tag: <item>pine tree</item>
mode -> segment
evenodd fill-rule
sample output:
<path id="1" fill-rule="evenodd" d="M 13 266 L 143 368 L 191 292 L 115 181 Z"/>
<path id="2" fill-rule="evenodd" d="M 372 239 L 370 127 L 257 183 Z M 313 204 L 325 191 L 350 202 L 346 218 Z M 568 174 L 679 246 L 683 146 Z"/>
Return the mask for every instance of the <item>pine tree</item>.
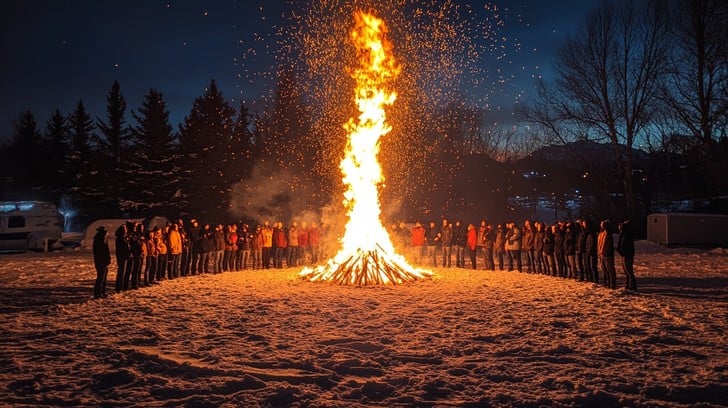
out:
<path id="1" fill-rule="evenodd" d="M 243 179 L 249 177 L 252 167 L 254 155 L 254 137 L 251 118 L 247 106 L 241 101 L 240 106 L 234 127 L 233 134 L 228 151 L 231 153 L 232 164 L 229 168 L 229 177 L 230 184 L 239 182 Z"/>
<path id="2" fill-rule="evenodd" d="M 324 200 L 320 189 L 311 189 L 310 186 L 321 181 L 316 175 L 314 167 L 317 153 L 321 150 L 321 140 L 315 137 L 311 129 L 310 122 L 299 87 L 292 71 L 287 71 L 282 73 L 277 85 L 273 107 L 263 119 L 263 135 L 262 160 L 276 165 L 275 171 L 278 178 L 284 178 L 288 187 L 286 191 L 275 192 L 284 202 L 287 198 L 292 206 L 300 209 L 317 201 L 323 206 Z M 284 211 L 296 211 L 292 207 Z M 329 195 L 325 194 L 327 200 Z"/>
<path id="3" fill-rule="evenodd" d="M 225 216 L 229 205 L 230 180 L 226 175 L 233 160 L 228 150 L 232 139 L 235 111 L 224 98 L 213 79 L 203 95 L 195 99 L 191 111 L 180 127 L 180 141 L 184 164 L 183 177 L 183 190 L 189 201 L 190 211 L 198 217 L 218 219 Z"/>
<path id="4" fill-rule="evenodd" d="M 102 196 L 102 192 L 99 188 L 99 175 L 94 172 L 91 143 L 95 127 L 81 100 L 79 100 L 75 109 L 68 117 L 70 144 L 70 149 L 66 161 L 64 176 L 68 183 L 66 192 L 71 202 L 87 214 L 98 210 L 96 204 Z"/>
<path id="5" fill-rule="evenodd" d="M 104 198 L 109 204 L 110 210 L 120 216 L 120 203 L 124 184 L 122 175 L 126 172 L 123 167 L 127 164 L 126 159 L 130 134 L 129 128 L 126 124 L 125 115 L 127 104 L 125 97 L 121 94 L 119 82 L 115 80 L 106 98 L 107 102 L 107 113 L 106 122 L 97 117 L 96 124 L 101 132 L 95 140 L 98 153 L 97 157 L 101 161 L 95 165 L 101 171 L 107 175 L 107 182 L 104 186 Z"/>
<path id="6" fill-rule="evenodd" d="M 124 203 L 124 208 L 131 210 L 140 215 L 152 216 L 161 214 L 169 216 L 177 216 L 180 211 L 179 176 L 180 172 L 176 152 L 176 137 L 173 133 L 173 129 L 169 121 L 169 114 L 162 93 L 154 89 L 150 89 L 138 111 L 131 113 L 138 125 L 133 127 L 132 132 L 133 155 L 130 160 L 131 172 L 127 178 L 133 192 Z"/>
<path id="7" fill-rule="evenodd" d="M 65 116 L 61 114 L 60 110 L 56 109 L 47 122 L 44 141 L 47 173 L 47 178 L 46 187 L 50 194 L 54 197 L 54 201 L 59 201 L 62 193 L 67 186 L 63 175 L 66 158 L 69 152 L 69 134 L 68 123 Z"/>
<path id="8" fill-rule="evenodd" d="M 13 180 L 15 194 L 26 199 L 32 199 L 37 198 L 37 193 L 43 183 L 44 165 L 41 160 L 43 158 L 38 153 L 41 147 L 41 138 L 34 115 L 30 109 L 21 114 L 14 124 L 15 132 L 10 148 L 10 159 L 14 162 L 11 168 L 11 176 Z"/>

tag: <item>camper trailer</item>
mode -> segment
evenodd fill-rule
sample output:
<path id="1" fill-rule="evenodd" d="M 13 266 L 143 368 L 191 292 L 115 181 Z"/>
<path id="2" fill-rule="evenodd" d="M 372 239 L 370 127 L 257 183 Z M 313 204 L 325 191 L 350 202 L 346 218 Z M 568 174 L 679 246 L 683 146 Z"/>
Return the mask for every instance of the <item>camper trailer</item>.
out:
<path id="1" fill-rule="evenodd" d="M 655 213 L 649 215 L 647 221 L 647 240 L 653 242 L 664 245 L 707 246 L 728 246 L 728 215 L 695 213 Z"/>
<path id="2" fill-rule="evenodd" d="M 55 205 L 46 202 L 34 201 L 1 201 L 0 206 L 0 251 L 16 251 L 37 250 L 48 251 L 61 246 L 60 242 L 63 223 L 63 217 L 58 211 Z"/>

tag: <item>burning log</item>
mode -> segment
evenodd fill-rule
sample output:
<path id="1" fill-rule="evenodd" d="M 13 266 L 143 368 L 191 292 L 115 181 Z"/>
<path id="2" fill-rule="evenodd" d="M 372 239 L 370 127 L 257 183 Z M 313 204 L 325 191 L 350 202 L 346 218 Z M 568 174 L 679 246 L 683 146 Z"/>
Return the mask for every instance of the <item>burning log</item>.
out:
<path id="1" fill-rule="evenodd" d="M 332 260 L 329 264 L 305 269 L 301 273 L 302 278 L 312 281 L 328 281 L 341 285 L 354 285 L 359 286 L 389 284 L 400 284 L 415 281 L 432 275 L 429 271 L 416 269 L 397 259 L 398 255 L 388 255 L 380 246 L 377 250 L 360 250 L 336 265 Z"/>

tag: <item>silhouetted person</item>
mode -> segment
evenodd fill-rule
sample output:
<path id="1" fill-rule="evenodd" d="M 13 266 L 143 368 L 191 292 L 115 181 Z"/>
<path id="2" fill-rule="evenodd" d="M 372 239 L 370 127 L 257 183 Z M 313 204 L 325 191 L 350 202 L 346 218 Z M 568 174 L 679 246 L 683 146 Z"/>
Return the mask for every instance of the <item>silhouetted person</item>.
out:
<path id="1" fill-rule="evenodd" d="M 93 239 L 93 253 L 94 263 L 97 274 L 97 276 L 94 287 L 94 298 L 106 297 L 106 282 L 109 265 L 111 261 L 110 251 L 106 239 L 107 231 L 104 226 L 100 226 L 97 231 Z"/>
<path id="2" fill-rule="evenodd" d="M 613 241 L 611 225 L 609 220 L 603 220 L 600 225 L 600 231 L 598 237 L 597 252 L 602 270 L 604 275 L 604 286 L 614 289 L 616 288 L 616 275 L 614 259 L 614 243 Z"/>
<path id="3" fill-rule="evenodd" d="M 619 235 L 617 248 L 616 248 L 622 259 L 622 264 L 626 279 L 626 289 L 636 291 L 636 280 L 633 267 L 634 263 L 635 250 L 633 232 L 629 220 L 619 223 Z"/>
<path id="4" fill-rule="evenodd" d="M 128 225 L 125 223 L 118 227 L 118 228 L 115 232 L 115 250 L 117 265 L 117 272 L 115 285 L 115 289 L 117 293 L 124 290 L 124 282 L 126 271 L 131 269 L 130 257 L 131 255 L 129 238 L 128 233 Z"/>

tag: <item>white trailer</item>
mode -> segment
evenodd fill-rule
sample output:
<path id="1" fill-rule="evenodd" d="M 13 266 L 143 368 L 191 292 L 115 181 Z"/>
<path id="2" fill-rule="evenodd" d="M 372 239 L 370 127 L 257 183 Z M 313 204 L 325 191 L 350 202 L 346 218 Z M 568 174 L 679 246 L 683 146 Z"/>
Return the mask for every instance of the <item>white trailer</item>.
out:
<path id="1" fill-rule="evenodd" d="M 697 213 L 656 213 L 648 215 L 647 223 L 647 240 L 664 245 L 711 246 L 728 247 L 728 215 Z"/>
<path id="2" fill-rule="evenodd" d="M 55 205 L 46 202 L 36 201 L 0 201 L 0 251 L 15 251 L 38 250 L 46 251 L 63 247 L 60 243 L 63 223 L 63 217 L 58 211 Z"/>

